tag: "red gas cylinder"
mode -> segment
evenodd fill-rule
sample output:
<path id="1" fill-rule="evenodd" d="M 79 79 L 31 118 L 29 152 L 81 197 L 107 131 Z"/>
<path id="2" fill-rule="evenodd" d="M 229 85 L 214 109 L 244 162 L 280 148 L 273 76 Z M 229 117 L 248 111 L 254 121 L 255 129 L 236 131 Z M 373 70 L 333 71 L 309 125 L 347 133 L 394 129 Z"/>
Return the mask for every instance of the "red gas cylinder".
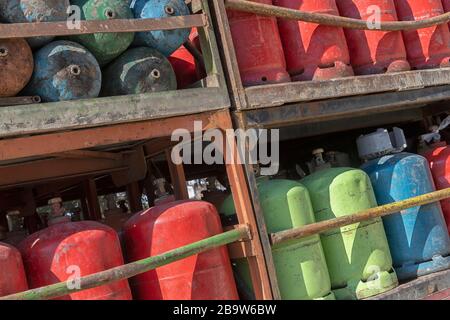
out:
<path id="1" fill-rule="evenodd" d="M 407 51 L 408 59 L 413 69 L 422 69 L 440 67 L 446 67 L 450 66 L 450 33 L 447 25 L 440 25 L 432 27 L 418 30 L 403 31 L 404 41 Z M 444 12 L 441 0 L 396 0 L 395 2 L 398 16 L 400 20 L 409 21 L 421 20 L 426 19 L 443 14 Z"/>
<path id="2" fill-rule="evenodd" d="M 438 147 L 424 154 L 424 155 L 429 161 L 432 173 L 437 190 L 448 188 L 450 187 L 450 146 L 445 146 L 443 147 Z M 445 199 L 441 201 L 442 210 L 447 223 L 447 227 L 450 233 L 450 199 Z"/>
<path id="3" fill-rule="evenodd" d="M 212 236 L 222 232 L 219 216 L 214 206 L 206 202 L 200 201 L 178 201 L 154 207 L 140 213 L 135 214 L 124 226 L 124 239 L 129 261 L 134 261 L 164 253 L 168 251 Z M 135 299 L 143 300 L 215 300 L 238 299 L 238 296 L 227 249 L 223 246 L 163 266 L 132 278 L 130 282 Z"/>
<path id="4" fill-rule="evenodd" d="M 445 12 L 448 13 L 446 12 L 450 12 L 450 0 L 442 0 L 443 7 Z M 450 27 L 450 22 L 449 25 Z"/>
<path id="5" fill-rule="evenodd" d="M 85 276 L 119 266 L 124 264 L 119 240 L 117 234 L 112 228 L 93 221 L 84 221 L 80 222 L 69 222 L 56 224 L 31 235 L 19 244 L 19 248 L 22 254 L 29 284 L 32 289 L 64 281 L 73 281 L 79 276 Z M 109 284 L 71 294 L 57 299 L 66 300 L 132 300 L 131 292 L 127 281 L 123 280 Z"/>
<path id="6" fill-rule="evenodd" d="M 24 291 L 28 289 L 28 286 L 20 252 L 13 247 L 7 244 L 0 242 L 0 297 L 15 293 Z"/>
<path id="7" fill-rule="evenodd" d="M 241 77 L 244 86 L 248 86 L 273 83 L 290 82 L 290 77 L 286 70 L 286 64 L 277 24 L 276 18 L 259 16 L 242 12 L 231 10 L 227 10 L 228 19 L 235 49 Z M 251 0 L 254 2 L 271 5 L 273 0 Z"/>
<path id="8" fill-rule="evenodd" d="M 351 61 L 355 74 L 359 75 L 376 74 L 388 72 L 397 72 L 410 70 L 410 66 L 407 60 L 407 56 L 401 32 L 386 32 L 367 30 L 348 29 L 344 29 L 351 57 Z M 373 8 L 378 8 L 380 15 L 380 22 L 398 21 L 395 6 L 393 0 L 340 0 L 336 2 L 341 16 L 368 21 L 370 22 L 374 14 Z"/>
<path id="9" fill-rule="evenodd" d="M 294 81 L 315 80 L 323 80 L 349 76 L 353 75 L 348 49 L 344 33 L 342 28 L 332 27 L 291 20 L 279 20 L 279 28 L 285 54 L 288 71 Z M 334 15 L 339 15 L 335 0 L 274 0 L 274 4 L 279 6 L 308 12 L 319 13 Z"/>
<path id="10" fill-rule="evenodd" d="M 188 87 L 201 79 L 196 61 L 189 51 L 183 46 L 179 47 L 168 59 L 172 66 L 175 72 L 177 80 L 178 89 L 184 89 Z M 193 28 L 189 38 L 196 47 L 199 44 L 198 35 L 196 28 Z"/>

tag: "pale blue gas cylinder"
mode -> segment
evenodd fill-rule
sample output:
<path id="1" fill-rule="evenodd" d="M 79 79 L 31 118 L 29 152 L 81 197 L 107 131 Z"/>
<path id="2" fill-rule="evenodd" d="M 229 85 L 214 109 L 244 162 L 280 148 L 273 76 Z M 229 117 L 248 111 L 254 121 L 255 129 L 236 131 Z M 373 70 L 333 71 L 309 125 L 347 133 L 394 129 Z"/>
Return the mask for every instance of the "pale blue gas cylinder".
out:
<path id="1" fill-rule="evenodd" d="M 436 202 L 431 204 L 410 208 L 395 214 L 384 217 L 383 221 L 393 260 L 395 269 L 400 280 L 410 279 L 450 268 L 450 241 L 440 203 Z M 402 152 L 406 147 L 406 142 L 402 130 L 397 128 L 391 133 L 384 129 L 380 129 L 374 133 L 360 137 L 357 141 L 359 155 L 363 159 L 368 161 L 360 167 L 370 176 L 378 204 L 382 205 L 403 200 L 428 193 L 436 190 L 434 184 L 427 160 L 420 155 Z"/>
<path id="2" fill-rule="evenodd" d="M 190 12 L 188 7 L 183 0 L 130 0 L 130 6 L 136 19 L 163 18 L 190 15 Z M 135 45 L 142 46 L 147 46 L 156 49 L 167 57 L 177 50 L 180 46 L 188 40 L 191 30 L 187 29 L 161 30 L 142 32 L 137 32 L 135 39 Z"/>

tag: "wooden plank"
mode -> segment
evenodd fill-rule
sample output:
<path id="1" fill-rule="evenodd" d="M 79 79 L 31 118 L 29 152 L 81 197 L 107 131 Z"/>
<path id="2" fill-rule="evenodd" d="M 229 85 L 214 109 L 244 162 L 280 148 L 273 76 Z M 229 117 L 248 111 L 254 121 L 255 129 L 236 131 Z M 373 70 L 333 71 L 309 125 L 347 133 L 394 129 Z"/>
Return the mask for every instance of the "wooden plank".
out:
<path id="1" fill-rule="evenodd" d="M 127 185 L 127 194 L 131 213 L 135 213 L 140 211 L 143 210 L 142 201 L 142 193 L 140 189 L 139 184 L 138 182 L 134 182 Z"/>
<path id="2" fill-rule="evenodd" d="M 228 108 L 230 103 L 227 95 L 219 88 L 201 88 L 123 96 L 80 100 L 6 107 L 0 108 L 0 137 L 58 131 L 122 123 L 164 118 Z"/>
<path id="3" fill-rule="evenodd" d="M 121 153 L 101 152 L 97 151 L 79 150 L 75 150 L 71 151 L 68 151 L 60 153 L 51 154 L 48 156 L 52 156 L 60 158 L 73 159 L 81 159 L 85 158 L 100 159 L 106 159 L 118 161 L 123 161 L 124 159 L 123 155 Z"/>
<path id="4" fill-rule="evenodd" d="M 251 277 L 256 299 L 273 300 L 271 284 L 266 265 L 266 260 L 260 239 L 249 192 L 247 185 L 243 166 L 239 164 L 238 157 L 237 144 L 233 132 L 226 129 L 233 128 L 230 116 L 227 112 L 220 117 L 216 117 L 217 125 L 221 130 L 226 130 L 224 133 L 225 135 L 224 148 L 223 152 L 225 159 L 229 158 L 234 160 L 225 164 L 238 219 L 240 224 L 248 224 L 252 236 L 251 243 L 254 256 L 247 258 L 249 264 Z M 232 151 L 232 155 L 228 155 L 228 151 Z"/>
<path id="5" fill-rule="evenodd" d="M 6 188 L 35 183 L 42 183 L 45 181 L 51 181 L 63 178 L 80 176 L 84 176 L 96 173 L 113 172 L 119 170 L 124 170 L 128 168 L 124 163 L 116 161 L 101 159 L 51 159 L 31 162 L 13 166 L 6 166 L 0 167 L 0 188 Z"/>
<path id="6" fill-rule="evenodd" d="M 450 287 L 450 270 L 444 270 L 446 271 L 439 272 L 424 276 L 420 277 L 417 279 L 406 283 L 401 285 L 394 289 L 382 294 L 366 299 L 367 300 L 419 300 L 424 298 L 434 293 L 449 289 Z"/>
<path id="7" fill-rule="evenodd" d="M 184 168 L 183 164 L 178 165 L 172 162 L 171 155 L 171 149 L 166 149 L 165 154 L 166 160 L 168 164 L 172 184 L 174 189 L 174 193 L 176 200 L 186 200 L 190 198 L 188 193 Z"/>
<path id="8" fill-rule="evenodd" d="M 234 108 L 239 109 L 246 108 L 247 104 L 246 97 L 240 74 L 235 50 L 232 37 L 229 23 L 224 3 L 222 0 L 217 1 L 211 1 L 214 9 L 212 12 L 214 27 L 217 31 L 219 38 L 218 40 L 221 48 L 220 52 L 222 59 L 224 62 L 224 67 L 226 71 L 225 75 L 229 89 L 229 93 L 232 101 L 231 101 Z"/>
<path id="9" fill-rule="evenodd" d="M 202 14 L 195 14 L 197 15 L 178 16 L 162 18 L 146 19 L 122 19 L 78 21 L 80 27 L 74 28 L 70 19 L 66 21 L 56 22 L 38 22 L 28 23 L 0 24 L 0 39 L 17 38 L 23 38 L 39 36 L 61 36 L 100 33 L 111 33 L 132 32 L 158 30 L 171 30 L 184 28 L 201 27 L 206 25 L 206 17 Z"/>
<path id="10" fill-rule="evenodd" d="M 289 103 L 319 100 L 383 92 L 411 90 L 433 86 L 445 85 L 450 83 L 450 68 L 443 68 L 441 69 L 435 69 L 393 73 L 389 74 L 373 75 L 352 77 L 321 81 L 297 82 L 249 87 L 245 89 L 248 101 L 248 105 L 243 109 L 251 109 L 278 106 Z"/>
<path id="11" fill-rule="evenodd" d="M 84 181 L 83 186 L 83 193 L 84 193 L 87 204 L 87 205 L 89 220 L 92 220 L 97 221 L 102 219 L 101 213 L 100 204 L 99 204 L 97 191 L 96 184 L 94 179 L 89 179 Z"/>
<path id="12" fill-rule="evenodd" d="M 432 87 L 416 90 L 374 94 L 370 95 L 327 100 L 314 102 L 285 105 L 280 107 L 258 109 L 242 111 L 242 115 L 245 119 L 246 128 L 257 127 L 276 128 L 284 126 L 311 123 L 317 123 L 330 120 L 342 119 L 359 116 L 366 116 L 372 114 L 377 114 L 384 112 L 409 109 L 434 102 L 450 99 L 450 85 Z"/>
<path id="13" fill-rule="evenodd" d="M 36 156 L 40 156 L 68 151 L 95 147 L 142 140 L 147 140 L 152 138 L 170 136 L 175 129 L 184 128 L 192 132 L 194 129 L 194 121 L 202 121 L 205 129 L 214 125 L 212 121 L 215 115 L 228 114 L 228 110 L 219 110 L 221 111 L 207 112 L 164 119 L 159 119 L 93 128 L 32 136 L 0 140 L 0 161 Z"/>

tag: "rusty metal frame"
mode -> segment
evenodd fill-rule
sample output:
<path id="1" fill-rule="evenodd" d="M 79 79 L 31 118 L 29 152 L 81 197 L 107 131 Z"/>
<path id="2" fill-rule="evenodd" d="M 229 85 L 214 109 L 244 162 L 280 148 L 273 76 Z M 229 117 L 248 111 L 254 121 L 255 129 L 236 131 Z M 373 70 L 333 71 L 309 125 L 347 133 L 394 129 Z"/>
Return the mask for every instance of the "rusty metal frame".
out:
<path id="1" fill-rule="evenodd" d="M 245 88 L 242 83 L 224 0 L 210 0 L 214 26 L 218 39 L 233 111 L 233 119 L 236 127 L 244 129 L 253 128 L 277 128 L 291 126 L 311 125 L 336 121 L 342 122 L 354 117 L 372 116 L 381 120 L 406 110 L 410 112 L 401 119 L 417 119 L 417 115 L 425 105 L 450 99 L 450 68 L 430 70 L 423 70 L 389 74 L 352 77 L 325 81 L 294 82 L 290 83 L 257 86 Z M 259 231 L 264 245 L 266 260 L 274 298 L 279 300 L 280 296 L 270 244 L 264 243 L 267 230 L 260 205 L 253 165 L 246 165 L 246 173 Z M 319 134 L 321 129 L 317 127 L 316 133 Z"/>
<path id="2" fill-rule="evenodd" d="M 0 137 L 7 137 L 70 130 L 91 127 L 103 126 L 198 113 L 211 110 L 218 110 L 231 107 L 229 99 L 222 67 L 207 0 L 193 0 L 191 4 L 193 15 L 160 19 L 128 20 L 84 21 L 82 30 L 68 29 L 64 22 L 37 23 L 0 25 L 0 31 L 1 37 L 24 37 L 53 34 L 60 31 L 66 34 L 124 31 L 135 30 L 143 31 L 147 30 L 183 28 L 197 26 L 202 50 L 207 77 L 196 84 L 190 89 L 133 95 L 38 104 L 28 104 L 33 99 L 14 99 L 0 100 Z"/>
<path id="3" fill-rule="evenodd" d="M 427 70 L 422 70 L 385 74 L 351 77 L 322 81 L 313 81 L 263 85 L 244 88 L 241 79 L 237 59 L 225 6 L 224 0 L 210 0 L 214 9 L 213 18 L 215 29 L 217 33 L 223 61 L 233 107 L 238 110 L 242 111 L 267 108 L 286 105 L 294 103 L 306 102 L 386 92 L 395 92 L 413 90 L 430 87 L 447 85 L 450 81 L 450 68 Z M 333 108 L 323 112 L 333 114 Z M 356 106 L 353 111 L 357 110 Z"/>
<path id="4" fill-rule="evenodd" d="M 147 141 L 154 138 L 170 136 L 173 130 L 180 128 L 186 129 L 190 132 L 194 132 L 194 121 L 202 121 L 203 125 L 202 130 L 218 128 L 226 135 L 225 141 L 235 156 L 239 155 L 234 134 L 230 135 L 229 129 L 233 129 L 230 113 L 228 109 L 204 112 L 198 114 L 151 120 L 100 127 L 79 129 L 75 131 L 55 132 L 0 140 L 0 160 L 18 160 L 33 157 L 48 157 L 54 155 L 62 156 L 66 155 L 66 159 L 58 158 L 44 161 L 78 161 L 83 154 L 87 157 L 81 161 L 100 163 L 106 166 L 114 166 L 122 163 L 119 157 L 101 152 L 86 152 L 82 150 L 90 147 L 137 141 Z M 248 225 L 252 235 L 251 240 L 242 242 L 237 254 L 248 259 L 254 287 L 255 297 L 259 299 L 274 299 L 268 273 L 264 251 L 268 243 L 267 233 L 260 236 L 253 208 L 243 166 L 236 161 L 226 165 L 227 173 L 236 207 L 239 223 Z M 89 178 L 84 184 L 85 193 L 83 203 L 84 207 L 93 207 L 87 211 L 94 213 L 88 219 L 98 219 L 98 214 L 95 208 L 95 181 Z M 183 183 L 182 169 L 172 170 L 172 174 L 178 185 Z M 33 165 L 33 161 L 21 163 L 21 166 Z M 44 179 L 45 171 L 38 178 Z M 64 176 L 64 172 L 60 172 L 62 178 L 70 178 Z M 9 178 L 14 179 L 10 171 Z M 11 170 L 15 165 L 11 165 Z M 138 185 L 134 185 L 135 190 Z"/>

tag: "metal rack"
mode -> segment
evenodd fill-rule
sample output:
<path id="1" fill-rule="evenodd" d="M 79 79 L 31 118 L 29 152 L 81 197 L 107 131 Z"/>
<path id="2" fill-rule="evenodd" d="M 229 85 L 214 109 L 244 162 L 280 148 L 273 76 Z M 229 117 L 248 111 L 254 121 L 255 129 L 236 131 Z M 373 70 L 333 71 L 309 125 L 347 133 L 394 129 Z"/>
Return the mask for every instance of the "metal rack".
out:
<path id="1" fill-rule="evenodd" d="M 244 129 L 255 128 L 296 128 L 295 137 L 302 137 L 392 123 L 422 120 L 426 116 L 450 111 L 450 108 L 446 102 L 450 99 L 450 68 L 427 70 L 416 70 L 405 72 L 360 76 L 321 81 L 296 82 L 244 87 L 241 78 L 227 14 L 226 0 L 210 0 L 214 24 L 218 40 L 231 100 L 233 119 L 236 127 Z M 246 165 L 246 172 L 258 224 L 268 264 L 268 269 L 275 299 L 280 297 L 271 251 L 270 241 L 265 237 L 267 231 L 260 206 L 253 165 Z"/>
<path id="2" fill-rule="evenodd" d="M 0 190 L 5 196 L 2 202 L 2 210 L 20 206 L 25 217 L 31 217 L 36 210 L 37 196 L 49 194 L 76 187 L 75 195 L 83 199 L 88 219 L 99 220 L 100 212 L 97 197 L 96 178 L 110 175 L 116 185 L 128 191 L 132 211 L 140 210 L 139 201 L 142 185 L 147 183 L 147 166 L 151 157 L 170 152 L 173 145 L 170 141 L 171 132 L 182 127 L 192 133 L 194 129 L 194 121 L 202 121 L 204 130 L 216 128 L 220 130 L 233 129 L 229 112 L 230 102 L 210 16 L 207 0 L 192 0 L 191 5 L 194 15 L 159 19 L 92 21 L 83 21 L 81 30 L 69 30 L 63 22 L 15 24 L 0 24 L 0 38 L 29 37 L 47 35 L 62 35 L 86 33 L 141 31 L 198 27 L 207 77 L 190 89 L 165 92 L 49 103 L 28 103 L 38 101 L 31 99 L 11 99 L 0 104 Z M 247 257 L 254 285 L 255 297 L 259 299 L 273 299 L 261 243 L 242 165 L 236 164 L 226 164 L 226 170 L 239 216 L 239 224 L 248 226 L 251 238 L 230 245 L 231 257 Z M 177 199 L 187 199 L 185 171 L 182 165 L 175 165 L 167 158 L 171 177 Z M 234 137 L 227 137 L 225 143 L 231 151 L 237 149 Z M 25 100 L 28 104 L 19 104 Z"/>

